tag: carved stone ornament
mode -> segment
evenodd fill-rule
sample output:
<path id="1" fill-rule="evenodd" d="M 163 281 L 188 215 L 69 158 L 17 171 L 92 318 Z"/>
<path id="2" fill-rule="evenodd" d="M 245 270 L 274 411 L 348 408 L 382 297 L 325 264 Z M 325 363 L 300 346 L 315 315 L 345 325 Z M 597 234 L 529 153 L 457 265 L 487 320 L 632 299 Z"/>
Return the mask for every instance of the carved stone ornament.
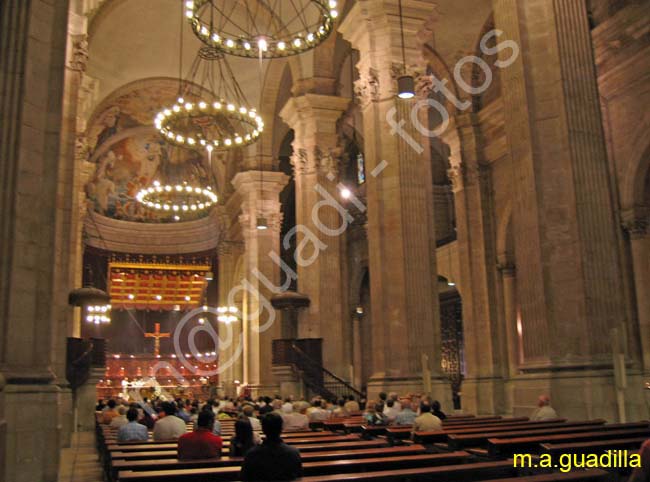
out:
<path id="1" fill-rule="evenodd" d="M 76 35 L 72 36 L 72 49 L 70 63 L 70 68 L 77 71 L 83 72 L 86 70 L 88 59 L 88 44 L 87 35 L 84 34 L 80 35 Z"/>
<path id="2" fill-rule="evenodd" d="M 374 68 L 369 68 L 360 74 L 360 78 L 354 82 L 354 89 L 355 97 L 361 106 L 361 107 L 365 107 L 370 103 L 379 100 L 379 81 L 377 72 Z"/>

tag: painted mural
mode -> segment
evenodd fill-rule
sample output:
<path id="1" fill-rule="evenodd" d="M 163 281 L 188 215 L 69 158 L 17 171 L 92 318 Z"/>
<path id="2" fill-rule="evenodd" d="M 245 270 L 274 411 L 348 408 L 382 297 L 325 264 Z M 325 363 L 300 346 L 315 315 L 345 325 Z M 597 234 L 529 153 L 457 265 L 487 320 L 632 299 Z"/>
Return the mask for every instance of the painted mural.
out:
<path id="1" fill-rule="evenodd" d="M 174 222 L 173 215 L 158 213 L 145 208 L 134 198 L 139 190 L 150 185 L 154 179 L 171 179 L 178 182 L 185 180 L 194 184 L 207 185 L 212 183 L 207 161 L 201 155 L 193 151 L 173 147 L 165 143 L 152 125 L 152 121 L 161 107 L 172 103 L 176 97 L 178 82 L 160 79 L 137 83 L 125 91 L 109 97 L 99 108 L 91 120 L 87 131 L 88 149 L 88 160 L 96 165 L 95 171 L 86 186 L 86 192 L 89 208 L 102 215 L 117 219 L 144 222 Z"/>

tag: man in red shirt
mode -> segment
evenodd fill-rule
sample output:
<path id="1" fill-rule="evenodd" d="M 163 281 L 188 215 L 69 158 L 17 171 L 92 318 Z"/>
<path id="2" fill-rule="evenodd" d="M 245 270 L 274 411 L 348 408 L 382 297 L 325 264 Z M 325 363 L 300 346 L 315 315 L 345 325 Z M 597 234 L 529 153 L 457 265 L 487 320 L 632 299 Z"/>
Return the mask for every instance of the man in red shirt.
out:
<path id="1" fill-rule="evenodd" d="M 196 430 L 182 435 L 178 440 L 178 459 L 197 459 L 216 458 L 221 455 L 222 443 L 222 437 L 212 434 L 212 429 L 214 422 L 214 414 L 210 411 L 202 411 L 198 417 Z"/>

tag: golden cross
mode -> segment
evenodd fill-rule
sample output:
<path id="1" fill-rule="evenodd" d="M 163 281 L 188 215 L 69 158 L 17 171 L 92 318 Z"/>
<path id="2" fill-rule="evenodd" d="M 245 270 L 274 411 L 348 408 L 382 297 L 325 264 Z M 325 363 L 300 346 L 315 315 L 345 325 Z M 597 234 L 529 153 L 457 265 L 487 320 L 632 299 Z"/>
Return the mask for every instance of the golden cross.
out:
<path id="1" fill-rule="evenodd" d="M 160 354 L 160 338 L 169 338 L 171 333 L 160 333 L 160 323 L 155 323 L 155 329 L 153 333 L 146 333 L 143 335 L 147 338 L 154 338 L 154 355 L 157 356 Z"/>

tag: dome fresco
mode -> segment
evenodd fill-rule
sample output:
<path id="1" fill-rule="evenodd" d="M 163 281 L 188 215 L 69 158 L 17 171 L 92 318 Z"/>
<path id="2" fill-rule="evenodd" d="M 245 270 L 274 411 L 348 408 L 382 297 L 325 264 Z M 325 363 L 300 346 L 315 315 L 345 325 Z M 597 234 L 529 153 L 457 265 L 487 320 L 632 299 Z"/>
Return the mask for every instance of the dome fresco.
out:
<path id="1" fill-rule="evenodd" d="M 186 181 L 191 184 L 206 186 L 213 184 L 211 174 L 207 162 L 202 155 L 196 152 L 171 146 L 164 142 L 152 125 L 155 114 L 162 105 L 167 105 L 175 99 L 179 81 L 161 79 L 142 82 L 123 88 L 121 92 L 111 95 L 100 107 L 90 121 L 87 136 L 89 145 L 88 160 L 96 166 L 94 171 L 85 187 L 86 196 L 89 208 L 101 215 L 121 220 L 145 222 L 172 222 L 175 218 L 169 213 L 160 213 L 147 209 L 134 198 L 139 190 L 150 185 L 153 180 L 171 179 L 177 181 Z"/>

